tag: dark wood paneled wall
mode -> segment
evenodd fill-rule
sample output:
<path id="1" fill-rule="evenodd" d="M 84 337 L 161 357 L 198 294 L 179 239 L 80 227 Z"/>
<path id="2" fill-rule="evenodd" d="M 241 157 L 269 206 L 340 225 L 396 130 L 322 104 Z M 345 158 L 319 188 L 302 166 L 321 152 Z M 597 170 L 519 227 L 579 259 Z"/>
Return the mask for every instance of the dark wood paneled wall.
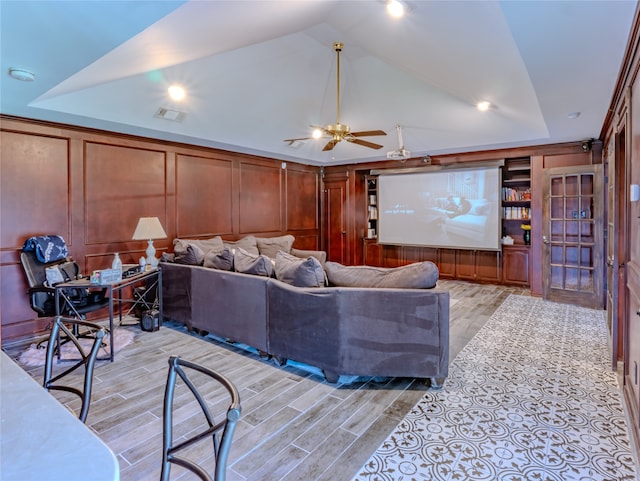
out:
<path id="1" fill-rule="evenodd" d="M 114 253 L 119 252 L 124 263 L 136 262 L 146 248 L 146 241 L 131 241 L 138 217 L 157 216 L 164 226 L 168 239 L 154 241 L 158 254 L 170 250 L 175 237 L 206 238 L 218 235 L 231 240 L 250 234 L 264 237 L 289 233 L 296 236 L 295 247 L 302 249 L 320 249 L 320 169 L 316 167 L 217 150 L 7 117 L 0 117 L 0 178 L 0 302 L 1 340 L 8 340 L 40 332 L 46 324 L 30 309 L 26 293 L 27 287 L 19 260 L 19 249 L 29 236 L 51 233 L 62 235 L 83 272 L 109 267 Z"/>
<path id="2" fill-rule="evenodd" d="M 640 185 L 640 4 L 638 4 L 629 41 L 611 106 L 601 133 L 607 147 L 606 157 L 611 165 L 612 177 L 616 177 L 611 188 L 617 190 L 612 207 L 619 210 L 619 218 L 612 211 L 613 232 L 617 233 L 618 240 L 613 234 L 613 249 L 616 253 L 617 267 L 613 272 L 619 283 L 618 290 L 612 290 L 612 312 L 616 311 L 613 306 L 617 307 L 617 317 L 610 319 L 609 329 L 617 332 L 618 339 L 614 350 L 618 355 L 614 363 L 622 362 L 625 401 L 630 418 L 637 454 L 640 455 L 640 201 L 630 201 L 630 185 Z"/>

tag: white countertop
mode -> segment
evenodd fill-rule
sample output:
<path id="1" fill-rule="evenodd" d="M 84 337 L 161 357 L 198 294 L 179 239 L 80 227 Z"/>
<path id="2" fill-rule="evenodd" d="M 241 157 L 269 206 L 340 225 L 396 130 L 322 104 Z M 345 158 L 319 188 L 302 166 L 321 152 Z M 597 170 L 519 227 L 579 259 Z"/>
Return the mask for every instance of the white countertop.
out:
<path id="1" fill-rule="evenodd" d="M 0 480 L 5 481 L 75 481 L 119 481 L 119 464 L 114 454 L 103 441 L 51 395 L 7 355 L 0 351 Z"/>

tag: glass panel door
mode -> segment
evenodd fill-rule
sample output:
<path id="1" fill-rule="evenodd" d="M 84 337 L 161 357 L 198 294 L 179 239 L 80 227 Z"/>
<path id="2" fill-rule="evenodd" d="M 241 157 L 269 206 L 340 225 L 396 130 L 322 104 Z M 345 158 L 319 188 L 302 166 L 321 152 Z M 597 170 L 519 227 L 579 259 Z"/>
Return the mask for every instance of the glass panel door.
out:
<path id="1" fill-rule="evenodd" d="M 544 241 L 543 291 L 545 298 L 602 308 L 602 234 L 601 229 L 603 212 L 601 194 L 601 166 L 586 166 L 579 169 L 575 167 L 548 169 L 543 217 Z"/>

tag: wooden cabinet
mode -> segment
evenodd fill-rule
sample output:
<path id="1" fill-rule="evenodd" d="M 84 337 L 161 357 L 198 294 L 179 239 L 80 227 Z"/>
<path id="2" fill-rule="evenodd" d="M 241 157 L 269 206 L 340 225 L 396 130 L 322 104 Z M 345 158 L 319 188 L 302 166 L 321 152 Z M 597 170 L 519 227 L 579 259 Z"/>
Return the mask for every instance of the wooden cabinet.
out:
<path id="1" fill-rule="evenodd" d="M 512 246 L 503 246 L 502 258 L 502 280 L 504 284 L 529 286 L 529 246 L 521 245 L 514 245 Z"/>
<path id="2" fill-rule="evenodd" d="M 456 279 L 484 282 L 492 282 L 497 283 L 501 281 L 500 253 L 495 251 L 463 250 L 458 250 L 456 253 Z"/>

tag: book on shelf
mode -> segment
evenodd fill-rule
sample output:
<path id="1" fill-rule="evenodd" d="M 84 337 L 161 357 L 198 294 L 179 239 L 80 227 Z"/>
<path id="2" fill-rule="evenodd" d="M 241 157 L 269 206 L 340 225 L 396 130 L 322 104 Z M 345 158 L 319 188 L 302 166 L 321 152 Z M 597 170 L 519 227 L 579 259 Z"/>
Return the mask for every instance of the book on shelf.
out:
<path id="1" fill-rule="evenodd" d="M 530 219 L 530 208 L 526 207 L 503 207 L 503 218 L 509 220 L 526 220 Z"/>
<path id="2" fill-rule="evenodd" d="M 530 201 L 531 197 L 530 189 L 529 188 L 522 190 L 517 189 L 508 187 L 504 187 L 501 189 L 502 193 L 502 200 L 510 202 L 521 201 Z"/>

